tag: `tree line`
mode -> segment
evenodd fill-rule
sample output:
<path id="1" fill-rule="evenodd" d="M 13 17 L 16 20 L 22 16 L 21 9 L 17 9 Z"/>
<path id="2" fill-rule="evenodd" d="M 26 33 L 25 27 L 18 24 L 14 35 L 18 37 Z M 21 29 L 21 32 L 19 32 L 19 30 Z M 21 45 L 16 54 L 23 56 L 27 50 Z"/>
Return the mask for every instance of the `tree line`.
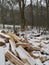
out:
<path id="1" fill-rule="evenodd" d="M 25 29 L 25 26 L 31 25 L 33 29 L 33 26 L 39 27 L 40 30 L 40 27 L 47 27 L 48 30 L 49 26 L 49 0 L 44 0 L 44 1 L 46 5 L 47 6 L 43 6 L 42 3 L 43 0 L 37 1 L 39 0 L 36 0 L 36 5 L 33 5 L 33 0 L 30 0 L 30 4 L 26 6 L 26 4 L 27 0 L 0 0 L 0 23 L 4 24 L 3 25 L 3 29 L 4 27 L 4 25 L 7 24 L 13 24 L 13 28 L 15 29 L 15 25 L 17 24 L 21 25 L 21 28 L 24 29 Z M 18 10 L 17 7 L 14 9 L 14 5 L 15 7 L 18 3 Z"/>

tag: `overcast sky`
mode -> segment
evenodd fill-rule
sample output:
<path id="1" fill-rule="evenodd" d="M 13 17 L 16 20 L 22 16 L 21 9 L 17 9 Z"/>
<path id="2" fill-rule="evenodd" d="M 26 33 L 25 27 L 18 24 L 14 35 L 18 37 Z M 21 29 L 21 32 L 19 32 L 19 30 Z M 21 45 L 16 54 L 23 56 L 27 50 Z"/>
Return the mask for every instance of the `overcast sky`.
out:
<path id="1" fill-rule="evenodd" d="M 26 6 L 30 4 L 30 0 L 26 0 L 27 2 L 26 1 Z M 45 4 L 44 0 L 42 0 L 42 5 L 45 6 L 46 6 L 46 2 Z M 37 0 L 34 0 L 33 0 L 33 4 L 36 5 Z M 39 1 L 41 0 L 38 0 Z M 18 8 L 18 5 L 17 6 Z M 15 8 L 15 7 L 14 6 L 14 8 Z"/>
<path id="2" fill-rule="evenodd" d="M 45 0 L 42 0 L 42 5 L 45 6 L 46 5 L 44 1 Z M 30 0 L 27 0 L 27 4 L 26 2 L 27 5 L 30 4 Z M 37 4 L 36 3 L 37 0 L 33 0 L 33 4 Z M 39 1 L 41 0 L 38 0 Z"/>

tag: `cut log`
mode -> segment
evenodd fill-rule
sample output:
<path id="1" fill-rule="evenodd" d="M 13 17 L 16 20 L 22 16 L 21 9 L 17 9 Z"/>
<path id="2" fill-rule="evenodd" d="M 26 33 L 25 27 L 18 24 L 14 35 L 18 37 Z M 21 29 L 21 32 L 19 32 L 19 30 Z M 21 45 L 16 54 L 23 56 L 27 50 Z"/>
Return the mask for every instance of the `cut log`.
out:
<path id="1" fill-rule="evenodd" d="M 15 43 L 13 39 L 10 39 L 9 41 L 11 48 L 10 48 L 13 53 L 17 56 L 16 49 Z"/>
<path id="2" fill-rule="evenodd" d="M 13 33 L 9 32 L 8 35 L 12 38 L 14 38 L 12 39 L 16 42 L 19 42 L 20 40 L 20 38 Z"/>
<path id="3" fill-rule="evenodd" d="M 20 60 L 18 60 L 20 59 L 15 56 L 9 51 L 7 51 L 7 54 L 6 52 L 5 56 L 7 59 L 8 60 L 12 62 L 12 63 L 16 65 L 16 64 L 20 65 L 24 65 L 24 63 Z"/>
<path id="4" fill-rule="evenodd" d="M 37 59 L 38 58 L 43 62 L 47 60 L 47 56 L 40 53 L 40 51 L 33 51 L 29 54 L 34 58 Z"/>
<path id="5" fill-rule="evenodd" d="M 37 47 L 32 45 L 31 47 L 33 50 L 34 51 L 40 51 L 41 49 L 41 48 L 37 46 Z"/>
<path id="6" fill-rule="evenodd" d="M 16 50 L 19 55 L 19 56 L 23 62 L 24 62 L 24 61 L 29 63 L 31 65 L 35 65 L 35 61 L 34 58 L 33 59 L 30 55 L 23 47 L 19 46 Z"/>
<path id="7" fill-rule="evenodd" d="M 10 39 L 10 36 L 6 34 L 2 33 L 0 33 L 0 37 Z"/>
<path id="8" fill-rule="evenodd" d="M 41 56 L 40 51 L 33 51 L 29 53 L 31 54 L 30 55 L 34 58 L 39 58 L 40 54 Z"/>
<path id="9" fill-rule="evenodd" d="M 34 51 L 40 51 L 41 48 L 40 47 L 36 47 L 31 44 L 27 43 L 18 42 L 17 44 L 16 42 L 16 47 L 21 46 L 27 50 L 29 52 L 36 50 Z"/>
<path id="10" fill-rule="evenodd" d="M 20 45 L 25 48 L 28 47 L 26 48 L 30 47 L 31 44 L 27 43 L 18 42 L 17 44 L 16 42 L 16 47 L 20 46 Z"/>

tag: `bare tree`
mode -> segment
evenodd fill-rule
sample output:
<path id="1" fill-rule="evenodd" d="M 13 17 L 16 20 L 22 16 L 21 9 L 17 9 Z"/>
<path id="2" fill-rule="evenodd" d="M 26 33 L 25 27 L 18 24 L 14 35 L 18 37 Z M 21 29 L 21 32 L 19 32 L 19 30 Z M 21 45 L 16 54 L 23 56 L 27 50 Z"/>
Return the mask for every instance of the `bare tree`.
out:
<path id="1" fill-rule="evenodd" d="M 1 2 L 0 0 L 1 8 L 1 20 L 3 24 L 3 30 L 4 28 L 4 22 L 5 24 L 4 17 L 4 5 L 3 7 L 4 3 L 4 0 L 2 0 Z"/>
<path id="2" fill-rule="evenodd" d="M 39 4 L 38 0 L 37 0 L 37 4 L 35 5 L 37 5 L 36 16 L 37 26 L 37 30 L 38 28 L 37 32 L 40 32 L 40 28 L 39 21 Z"/>
<path id="3" fill-rule="evenodd" d="M 46 4 L 47 14 L 47 28 L 49 28 L 49 0 L 45 0 Z"/>
<path id="4" fill-rule="evenodd" d="M 37 8 L 36 13 L 37 19 L 36 17 L 37 20 L 36 21 L 38 22 L 38 0 L 37 1 Z M 38 23 L 36 24 L 38 25 Z"/>
<path id="5" fill-rule="evenodd" d="M 18 0 L 19 4 L 19 7 L 21 15 L 21 28 L 24 29 L 25 29 L 25 16 L 24 12 L 25 8 L 26 0 Z"/>
<path id="6" fill-rule="evenodd" d="M 41 25 L 43 25 L 42 22 L 42 0 L 40 0 L 40 19 Z"/>
<path id="7" fill-rule="evenodd" d="M 10 5 L 11 11 L 11 13 L 10 13 L 12 17 L 13 27 L 15 33 L 15 23 L 16 21 L 15 20 L 14 9 L 13 9 L 15 4 L 17 4 L 17 1 L 15 0 L 10 0 L 6 2 Z"/>
<path id="8" fill-rule="evenodd" d="M 33 12 L 33 3 L 32 5 L 33 2 L 32 1 L 34 0 L 30 0 L 30 5 L 31 7 L 30 11 L 31 9 L 31 17 L 32 21 L 31 25 L 32 23 L 32 29 L 34 24 Z"/>

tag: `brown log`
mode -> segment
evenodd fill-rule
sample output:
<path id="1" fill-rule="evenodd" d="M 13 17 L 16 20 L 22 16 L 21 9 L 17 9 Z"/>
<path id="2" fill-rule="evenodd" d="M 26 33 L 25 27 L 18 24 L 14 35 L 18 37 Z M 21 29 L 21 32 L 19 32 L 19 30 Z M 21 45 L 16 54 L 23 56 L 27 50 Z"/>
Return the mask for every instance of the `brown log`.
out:
<path id="1" fill-rule="evenodd" d="M 24 65 L 24 64 L 19 58 L 15 56 L 9 51 L 5 54 L 5 56 L 7 59 L 8 60 L 12 62 L 12 63 L 16 65 L 16 64 L 20 65 Z"/>
<path id="2" fill-rule="evenodd" d="M 25 47 L 30 47 L 31 44 L 27 43 L 23 43 L 21 42 L 19 43 L 20 42 L 16 43 L 16 45 L 17 47 L 21 45 L 22 47 L 27 48 Z"/>
<path id="3" fill-rule="evenodd" d="M 10 36 L 6 34 L 2 33 L 0 33 L 0 37 L 3 38 L 11 39 L 10 38 Z"/>
<path id="4" fill-rule="evenodd" d="M 18 53 L 20 58 L 21 58 L 22 61 L 26 63 L 26 62 L 30 64 L 28 65 L 35 65 L 35 61 L 34 58 L 32 58 L 28 52 L 21 46 L 17 47 L 19 48 L 16 48 L 17 53 Z"/>
<path id="5" fill-rule="evenodd" d="M 12 39 L 16 42 L 19 42 L 20 41 L 18 36 L 17 36 L 13 33 L 9 32 L 8 35 L 12 38 L 14 38 Z"/>

